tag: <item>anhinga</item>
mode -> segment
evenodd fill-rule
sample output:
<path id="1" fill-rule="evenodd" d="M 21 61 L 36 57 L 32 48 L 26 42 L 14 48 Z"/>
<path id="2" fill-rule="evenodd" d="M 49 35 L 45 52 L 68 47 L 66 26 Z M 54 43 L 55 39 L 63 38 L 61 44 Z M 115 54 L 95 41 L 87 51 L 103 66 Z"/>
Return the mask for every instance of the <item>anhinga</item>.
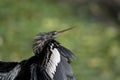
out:
<path id="1" fill-rule="evenodd" d="M 33 44 L 33 51 L 35 54 L 35 55 L 28 59 L 20 62 L 0 62 L 0 80 L 75 80 L 75 79 L 70 63 L 70 58 L 74 58 L 74 56 L 71 51 L 60 45 L 55 39 L 58 34 L 62 33 L 71 29 L 73 28 L 69 28 L 61 31 L 55 31 L 40 33 L 35 37 Z"/>

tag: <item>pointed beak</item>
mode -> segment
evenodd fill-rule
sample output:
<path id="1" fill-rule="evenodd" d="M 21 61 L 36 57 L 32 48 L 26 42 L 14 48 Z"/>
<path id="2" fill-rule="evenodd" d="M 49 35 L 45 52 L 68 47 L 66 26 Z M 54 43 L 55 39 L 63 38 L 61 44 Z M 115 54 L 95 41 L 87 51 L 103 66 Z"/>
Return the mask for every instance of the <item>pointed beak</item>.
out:
<path id="1" fill-rule="evenodd" d="M 76 27 L 71 27 L 60 31 L 57 31 L 57 35 L 71 30 Z"/>

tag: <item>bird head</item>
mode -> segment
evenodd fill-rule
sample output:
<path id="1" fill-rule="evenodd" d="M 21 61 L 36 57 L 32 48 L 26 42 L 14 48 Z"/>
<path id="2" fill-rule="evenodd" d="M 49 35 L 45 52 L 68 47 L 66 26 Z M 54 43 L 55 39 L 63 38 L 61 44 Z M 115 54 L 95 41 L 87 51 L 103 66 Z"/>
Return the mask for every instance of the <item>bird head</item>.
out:
<path id="1" fill-rule="evenodd" d="M 33 51 L 35 54 L 39 54 L 43 49 L 45 46 L 46 45 L 51 41 L 55 39 L 57 36 L 58 35 L 67 31 L 71 30 L 73 27 L 70 27 L 72 28 L 68 28 L 60 31 L 58 31 L 44 32 L 37 34 L 34 40 L 33 45 Z"/>

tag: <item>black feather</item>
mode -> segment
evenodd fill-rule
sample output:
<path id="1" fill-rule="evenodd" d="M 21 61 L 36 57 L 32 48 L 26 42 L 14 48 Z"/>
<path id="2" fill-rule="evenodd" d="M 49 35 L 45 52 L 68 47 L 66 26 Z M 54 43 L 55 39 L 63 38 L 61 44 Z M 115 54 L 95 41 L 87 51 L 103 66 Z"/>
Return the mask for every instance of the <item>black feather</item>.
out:
<path id="1" fill-rule="evenodd" d="M 71 58 L 75 58 L 75 57 L 71 51 L 66 48 L 62 46 L 56 41 L 54 39 L 56 35 L 55 32 L 50 32 L 46 33 L 42 33 L 41 35 L 37 35 L 37 37 L 34 42 L 33 45 L 33 51 L 35 54 L 35 56 L 33 56 L 28 59 L 18 62 L 4 62 L 0 61 L 0 80 L 75 80 L 75 78 L 69 61 L 70 61 Z"/>

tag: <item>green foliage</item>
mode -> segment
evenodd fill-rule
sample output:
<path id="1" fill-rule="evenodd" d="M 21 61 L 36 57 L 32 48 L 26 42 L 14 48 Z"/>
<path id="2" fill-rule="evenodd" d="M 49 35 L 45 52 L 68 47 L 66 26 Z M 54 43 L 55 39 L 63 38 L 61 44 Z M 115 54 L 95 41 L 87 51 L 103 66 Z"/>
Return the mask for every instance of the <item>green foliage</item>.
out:
<path id="1" fill-rule="evenodd" d="M 120 47 L 119 42 L 116 37 L 117 37 L 117 33 L 115 28 L 112 26 L 104 25 L 100 23 L 96 22 L 92 20 L 88 20 L 88 18 L 81 17 L 77 17 L 73 14 L 73 10 L 71 6 L 63 4 L 64 3 L 58 3 L 54 0 L 52 0 L 56 2 L 51 2 L 48 0 L 43 0 L 45 1 L 39 0 L 0 0 L 0 59 L 6 61 L 20 61 L 28 58 L 33 55 L 32 50 L 32 42 L 34 37 L 37 33 L 42 32 L 54 30 L 60 30 L 73 26 L 77 26 L 76 28 L 71 31 L 59 36 L 56 40 L 62 43 L 61 44 L 69 49 L 75 54 L 77 58 L 76 60 L 71 60 L 73 61 L 72 65 L 75 72 L 76 79 L 79 80 L 119 80 L 120 78 L 120 63 L 119 65 L 120 57 Z M 84 15 L 86 14 L 81 14 Z"/>

